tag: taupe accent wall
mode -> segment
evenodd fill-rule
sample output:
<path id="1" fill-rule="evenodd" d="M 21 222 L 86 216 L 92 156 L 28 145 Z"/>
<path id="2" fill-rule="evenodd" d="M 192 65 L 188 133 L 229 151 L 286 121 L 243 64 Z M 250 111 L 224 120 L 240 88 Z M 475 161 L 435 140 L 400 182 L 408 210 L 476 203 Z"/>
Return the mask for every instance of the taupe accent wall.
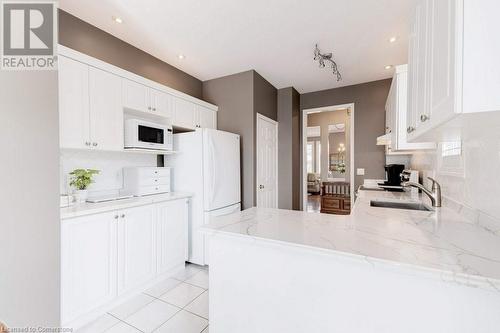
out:
<path id="1" fill-rule="evenodd" d="M 254 158 L 255 154 L 254 147 L 254 135 L 255 119 L 253 109 L 253 71 L 244 72 L 203 82 L 203 98 L 208 102 L 215 104 L 219 106 L 217 117 L 218 129 L 238 134 L 240 135 L 241 151 L 241 178 L 242 210 L 254 206 Z"/>
<path id="2" fill-rule="evenodd" d="M 257 72 L 253 70 L 254 76 L 254 108 L 255 112 L 277 121 L 277 89 Z"/>
<path id="3" fill-rule="evenodd" d="M 365 176 L 355 176 L 355 188 L 362 184 L 364 178 L 385 178 L 384 168 L 385 162 L 385 157 L 384 146 L 376 146 L 376 137 L 385 132 L 385 104 L 391 83 L 391 79 L 387 79 L 377 81 L 321 91 L 302 94 L 300 97 L 300 110 L 308 109 L 353 103 L 355 104 L 354 117 L 354 164 L 354 168 L 365 168 Z M 302 160 L 300 164 L 302 168 Z"/>
<path id="4" fill-rule="evenodd" d="M 59 43 L 73 49 L 106 62 L 157 82 L 195 97 L 202 98 L 202 82 L 196 78 L 161 60 L 80 19 L 62 10 L 59 10 Z"/>
<path id="5" fill-rule="evenodd" d="M 278 178 L 278 196 L 279 198 L 278 207 L 284 209 L 292 209 L 296 210 L 300 209 L 300 117 L 300 95 L 293 87 L 278 89 L 277 96 L 278 137 L 278 165 L 279 169 Z"/>
<path id="6" fill-rule="evenodd" d="M 256 200 L 256 112 L 260 113 L 272 119 L 277 121 L 277 90 L 254 70 L 248 71 L 203 82 L 203 99 L 218 106 L 218 129 L 238 134 L 241 138 L 241 171 L 242 205 L 243 210 L 255 206 Z"/>

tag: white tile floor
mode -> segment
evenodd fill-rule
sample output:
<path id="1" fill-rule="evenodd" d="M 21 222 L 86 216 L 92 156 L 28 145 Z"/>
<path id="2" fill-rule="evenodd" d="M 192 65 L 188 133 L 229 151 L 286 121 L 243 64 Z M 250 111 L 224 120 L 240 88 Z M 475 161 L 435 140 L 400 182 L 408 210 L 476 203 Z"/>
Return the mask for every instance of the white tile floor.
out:
<path id="1" fill-rule="evenodd" d="M 199 266 L 188 264 L 183 272 L 163 281 L 110 311 L 95 321 L 76 331 L 78 333 L 151 333 L 165 333 L 169 332 L 178 333 L 209 333 L 208 323 L 208 270 Z"/>

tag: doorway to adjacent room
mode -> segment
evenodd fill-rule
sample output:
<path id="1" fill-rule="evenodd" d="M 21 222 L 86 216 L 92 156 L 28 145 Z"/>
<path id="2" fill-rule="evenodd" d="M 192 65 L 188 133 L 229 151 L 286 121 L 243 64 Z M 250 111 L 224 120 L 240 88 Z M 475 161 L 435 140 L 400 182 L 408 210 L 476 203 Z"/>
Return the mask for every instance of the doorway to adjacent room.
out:
<path id="1" fill-rule="evenodd" d="M 354 146 L 354 103 L 303 110 L 302 138 L 303 148 L 302 152 L 303 170 L 303 189 L 302 193 L 304 210 L 310 212 L 320 212 L 336 214 L 350 214 L 350 201 L 354 196 Z"/>

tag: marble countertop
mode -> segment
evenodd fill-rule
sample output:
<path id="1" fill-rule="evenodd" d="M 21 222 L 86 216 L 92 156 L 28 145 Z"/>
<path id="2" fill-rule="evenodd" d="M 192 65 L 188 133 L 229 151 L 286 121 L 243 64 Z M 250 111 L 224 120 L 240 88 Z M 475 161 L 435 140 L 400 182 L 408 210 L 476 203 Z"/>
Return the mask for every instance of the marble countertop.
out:
<path id="1" fill-rule="evenodd" d="M 208 225 L 203 227 L 201 231 L 214 235 L 220 233 L 282 243 L 324 251 L 337 255 L 346 255 L 372 265 L 388 265 L 414 273 L 418 271 L 447 282 L 482 288 L 500 292 L 500 233 L 470 222 L 454 210 L 445 207 L 437 208 L 433 211 L 414 211 L 388 208 L 370 207 L 370 199 L 390 200 L 420 201 L 421 197 L 412 195 L 408 192 L 403 193 L 371 191 L 359 191 L 359 196 L 355 204 L 351 215 L 344 216 L 275 209 L 252 208 L 237 213 L 216 218 Z"/>
<path id="2" fill-rule="evenodd" d="M 60 208 L 60 218 L 63 220 L 88 215 L 123 209 L 140 206 L 162 202 L 192 197 L 192 193 L 180 192 L 169 192 L 171 193 L 149 195 L 141 197 L 137 197 L 126 199 L 110 201 L 99 203 L 89 203 L 75 204 L 69 207 Z"/>

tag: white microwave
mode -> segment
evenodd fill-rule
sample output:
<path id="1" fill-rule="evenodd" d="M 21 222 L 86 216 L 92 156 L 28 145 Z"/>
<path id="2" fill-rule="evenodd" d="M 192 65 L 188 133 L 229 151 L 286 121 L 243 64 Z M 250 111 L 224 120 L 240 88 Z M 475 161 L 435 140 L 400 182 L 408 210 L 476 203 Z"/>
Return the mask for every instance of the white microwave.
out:
<path id="1" fill-rule="evenodd" d="M 145 149 L 167 151 L 173 151 L 173 131 L 172 126 L 144 121 L 139 119 L 127 119 L 125 122 L 125 126 L 124 130 L 125 134 L 125 149 Z"/>

